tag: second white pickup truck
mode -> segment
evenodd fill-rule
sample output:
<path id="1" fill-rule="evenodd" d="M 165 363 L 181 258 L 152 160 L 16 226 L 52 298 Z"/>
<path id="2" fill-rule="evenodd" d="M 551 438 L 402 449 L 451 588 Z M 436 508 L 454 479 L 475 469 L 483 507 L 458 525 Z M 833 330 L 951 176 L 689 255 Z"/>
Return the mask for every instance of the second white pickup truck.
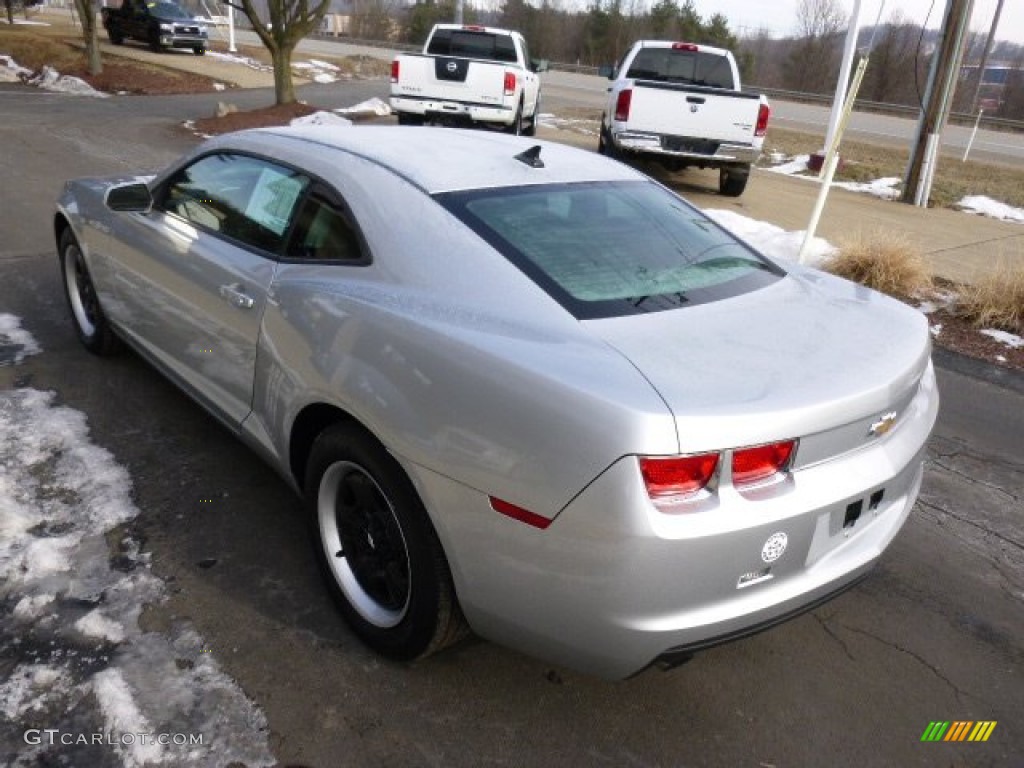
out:
<path id="1" fill-rule="evenodd" d="M 423 54 L 401 54 L 392 61 L 390 105 L 400 124 L 421 124 L 428 121 L 449 124 L 471 123 L 503 128 L 515 134 L 534 135 L 541 102 L 539 73 L 546 68 L 544 62 L 531 62 L 525 38 L 516 31 L 473 25 L 437 24 L 424 45 Z"/>
<path id="2" fill-rule="evenodd" d="M 599 151 L 610 156 L 651 156 L 673 171 L 692 166 L 719 169 L 719 191 L 726 196 L 739 196 L 745 189 L 752 165 L 760 155 L 771 110 L 764 95 L 742 91 L 735 59 L 729 51 L 709 46 L 667 41 L 638 41 L 630 50 L 616 69 L 603 72 L 612 80 L 607 107 L 602 117 Z"/>

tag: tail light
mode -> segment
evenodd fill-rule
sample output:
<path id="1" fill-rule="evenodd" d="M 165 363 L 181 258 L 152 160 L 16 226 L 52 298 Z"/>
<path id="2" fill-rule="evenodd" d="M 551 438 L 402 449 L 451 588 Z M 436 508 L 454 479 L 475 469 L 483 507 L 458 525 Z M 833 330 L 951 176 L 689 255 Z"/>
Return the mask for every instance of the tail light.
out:
<path id="1" fill-rule="evenodd" d="M 697 45 L 690 43 L 685 43 L 677 42 L 672 44 L 672 50 L 680 50 L 692 52 L 697 52 L 699 49 Z"/>
<path id="2" fill-rule="evenodd" d="M 770 114 L 770 107 L 766 104 L 762 104 L 759 109 L 755 132 L 755 137 L 762 137 L 766 135 L 767 126 Z"/>
<path id="3" fill-rule="evenodd" d="M 391 68 L 390 81 L 393 83 L 397 83 L 399 79 L 400 67 L 400 62 L 397 58 L 391 62 Z"/>
<path id="4" fill-rule="evenodd" d="M 507 96 L 514 96 L 516 89 L 516 74 L 513 72 L 506 71 L 504 75 L 504 94 Z"/>
<path id="5" fill-rule="evenodd" d="M 781 442 L 735 450 L 732 459 L 732 480 L 734 486 L 750 485 L 766 480 L 787 469 L 796 445 L 795 440 Z"/>
<path id="6" fill-rule="evenodd" d="M 625 89 L 619 92 L 616 103 L 616 107 L 614 117 L 615 121 L 628 121 L 631 103 L 632 93 L 632 89 Z"/>
<path id="7" fill-rule="evenodd" d="M 719 460 L 719 453 L 711 453 L 689 456 L 667 457 L 641 457 L 639 461 L 640 469 L 648 494 L 653 501 L 672 501 L 695 494 L 706 486 L 713 476 Z"/>

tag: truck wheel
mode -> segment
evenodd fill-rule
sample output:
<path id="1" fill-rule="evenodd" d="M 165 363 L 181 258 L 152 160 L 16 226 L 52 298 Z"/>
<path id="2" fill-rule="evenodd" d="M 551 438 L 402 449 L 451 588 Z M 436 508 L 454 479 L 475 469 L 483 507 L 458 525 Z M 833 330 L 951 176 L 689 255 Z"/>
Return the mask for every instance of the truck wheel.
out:
<path id="1" fill-rule="evenodd" d="M 161 52 L 162 48 L 159 38 L 159 34 L 155 31 L 150 34 L 149 41 L 149 46 L 151 50 L 158 53 Z"/>
<path id="2" fill-rule="evenodd" d="M 719 189 L 721 195 L 732 197 L 737 197 L 741 195 L 745 189 L 749 178 L 750 170 L 750 165 L 742 165 L 738 166 L 724 166 L 720 168 Z"/>
<path id="3" fill-rule="evenodd" d="M 523 136 L 535 136 L 541 107 L 541 101 L 539 93 L 538 94 L 531 118 L 523 130 Z"/>
<path id="4" fill-rule="evenodd" d="M 124 40 L 123 36 L 120 34 L 110 30 L 108 30 L 108 34 L 110 42 L 114 45 L 118 46 L 123 44 Z"/>
<path id="5" fill-rule="evenodd" d="M 354 423 L 343 423 L 327 428 L 313 443 L 305 480 L 306 503 L 316 544 L 318 560 L 341 612 L 354 632 L 370 647 L 383 655 L 400 660 L 412 660 L 429 655 L 465 636 L 467 628 L 456 598 L 450 570 L 435 530 L 412 483 L 392 455 L 374 437 Z"/>
<path id="6" fill-rule="evenodd" d="M 599 134 L 598 153 L 606 156 L 612 159 L 619 159 L 619 153 L 614 144 L 607 130 L 602 123 Z"/>
<path id="7" fill-rule="evenodd" d="M 205 47 L 201 46 L 194 46 L 193 49 L 193 53 L 198 56 L 204 55 L 206 51 Z"/>
<path id="8" fill-rule="evenodd" d="M 519 136 L 525 133 L 524 128 L 523 103 L 520 99 L 513 122 L 508 129 L 509 133 Z"/>

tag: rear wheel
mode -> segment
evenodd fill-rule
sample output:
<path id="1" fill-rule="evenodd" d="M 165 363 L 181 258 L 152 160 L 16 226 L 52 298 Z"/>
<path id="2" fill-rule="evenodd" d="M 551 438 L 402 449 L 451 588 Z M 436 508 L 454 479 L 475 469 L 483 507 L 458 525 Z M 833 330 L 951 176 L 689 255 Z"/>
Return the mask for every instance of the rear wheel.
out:
<path id="1" fill-rule="evenodd" d="M 724 166 L 720 169 L 719 188 L 720 194 L 725 196 L 736 197 L 740 196 L 744 191 L 748 181 L 750 172 L 750 165 L 741 165 L 737 166 Z"/>
<path id="2" fill-rule="evenodd" d="M 508 129 L 509 133 L 516 135 L 524 135 L 525 120 L 523 114 L 523 102 L 521 98 L 519 103 L 512 123 Z"/>
<path id="3" fill-rule="evenodd" d="M 205 47 L 201 46 L 196 46 L 192 48 L 194 55 L 200 56 L 204 55 L 206 51 Z"/>
<path id="4" fill-rule="evenodd" d="M 467 631 L 454 591 L 451 574 L 437 535 L 415 490 L 399 464 L 376 439 L 355 424 L 341 424 L 326 429 L 313 444 L 305 481 L 306 502 L 317 544 L 318 559 L 341 613 L 357 635 L 373 650 L 397 660 L 411 660 L 429 655 L 461 638 Z"/>
<path id="5" fill-rule="evenodd" d="M 79 244 L 69 228 L 62 233 L 59 242 L 59 256 L 63 286 L 77 336 L 87 350 L 101 356 L 113 354 L 121 348 L 121 341 L 113 332 L 103 312 Z"/>
<path id="6" fill-rule="evenodd" d="M 599 134 L 598 153 L 613 159 L 619 159 L 620 154 L 613 143 L 609 133 L 602 123 Z"/>
<path id="7" fill-rule="evenodd" d="M 108 34 L 110 42 L 114 45 L 123 45 L 124 39 L 122 35 L 118 33 L 108 29 Z"/>

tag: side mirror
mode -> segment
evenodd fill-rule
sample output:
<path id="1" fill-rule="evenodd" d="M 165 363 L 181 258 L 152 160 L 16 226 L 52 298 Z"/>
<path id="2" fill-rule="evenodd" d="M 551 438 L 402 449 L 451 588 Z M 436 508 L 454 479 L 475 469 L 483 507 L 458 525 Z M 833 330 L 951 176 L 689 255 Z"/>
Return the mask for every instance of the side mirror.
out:
<path id="1" fill-rule="evenodd" d="M 132 183 L 109 189 L 106 194 L 105 203 L 106 207 L 113 211 L 147 213 L 151 210 L 153 203 L 153 198 L 148 186 L 144 183 Z"/>
<path id="2" fill-rule="evenodd" d="M 549 61 L 545 59 L 532 59 L 530 70 L 538 74 L 549 70 Z"/>
<path id="3" fill-rule="evenodd" d="M 615 80 L 615 70 L 613 66 L 609 65 L 605 65 L 598 68 L 598 76 L 606 78 L 610 80 Z"/>

